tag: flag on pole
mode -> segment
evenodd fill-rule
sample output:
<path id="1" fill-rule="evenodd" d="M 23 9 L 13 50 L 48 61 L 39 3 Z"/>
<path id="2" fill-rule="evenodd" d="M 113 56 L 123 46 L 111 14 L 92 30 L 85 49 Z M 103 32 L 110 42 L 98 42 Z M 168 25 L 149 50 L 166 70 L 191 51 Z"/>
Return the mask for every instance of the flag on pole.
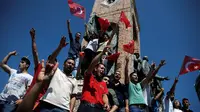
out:
<path id="1" fill-rule="evenodd" d="M 124 44 L 123 46 L 123 50 L 131 54 L 134 54 L 134 40 L 131 40 L 128 44 Z"/>
<path id="2" fill-rule="evenodd" d="M 116 54 L 109 55 L 104 59 L 115 61 L 117 60 L 120 54 L 121 53 L 114 53 Z"/>
<path id="3" fill-rule="evenodd" d="M 125 11 L 121 11 L 120 17 L 120 21 L 124 23 L 126 27 L 126 28 L 131 27 L 130 21 L 129 21 L 124 12 Z"/>
<path id="4" fill-rule="evenodd" d="M 101 27 L 101 30 L 104 32 L 107 30 L 110 25 L 110 21 L 109 23 L 108 19 L 100 18 L 98 18 L 98 21 Z"/>
<path id="5" fill-rule="evenodd" d="M 195 71 L 200 69 L 200 59 L 197 59 L 189 56 L 185 56 L 184 60 L 183 61 L 183 62 L 179 75 L 181 75 L 185 74 L 189 72 Z"/>
<path id="6" fill-rule="evenodd" d="M 71 0 L 68 0 L 68 4 L 70 9 L 71 14 L 73 14 L 73 15 L 78 17 L 82 19 L 85 19 L 85 14 L 86 12 L 84 7 L 79 4 L 76 3 Z"/>

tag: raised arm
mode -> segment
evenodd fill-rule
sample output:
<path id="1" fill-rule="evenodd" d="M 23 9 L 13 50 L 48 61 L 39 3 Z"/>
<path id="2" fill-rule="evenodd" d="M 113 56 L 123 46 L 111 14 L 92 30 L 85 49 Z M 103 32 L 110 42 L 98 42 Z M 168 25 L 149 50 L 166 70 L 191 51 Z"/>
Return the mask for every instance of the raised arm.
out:
<path id="1" fill-rule="evenodd" d="M 167 95 L 168 99 L 175 91 L 176 85 L 178 81 L 178 77 L 176 77 L 172 86 L 168 94 Z"/>
<path id="2" fill-rule="evenodd" d="M 103 51 L 103 52 L 100 53 L 93 59 L 86 72 L 89 73 L 91 73 L 95 67 L 98 63 L 104 53 L 107 52 L 107 51 L 109 47 L 110 46 L 106 46 Z"/>
<path id="3" fill-rule="evenodd" d="M 10 75 L 11 73 L 11 69 L 7 64 L 8 61 L 11 56 L 16 56 L 17 54 L 17 52 L 15 51 L 11 51 L 13 52 L 9 52 L 7 56 L 6 55 L 0 64 L 0 67 L 7 73 Z"/>
<path id="4" fill-rule="evenodd" d="M 49 60 L 50 63 L 54 63 L 56 58 L 62 49 L 63 48 L 68 44 L 66 41 L 66 37 L 63 36 L 61 39 L 59 44 L 55 51 L 51 54 L 51 56 Z"/>
<path id="5" fill-rule="evenodd" d="M 67 20 L 67 27 L 69 36 L 70 42 L 70 43 L 74 41 L 73 40 L 71 29 L 70 26 L 70 22 L 71 21 Z"/>
<path id="6" fill-rule="evenodd" d="M 55 62 L 55 60 L 58 55 L 62 49 L 64 47 L 69 43 L 66 43 L 66 38 L 63 36 L 60 41 L 60 44 L 59 45 L 54 52 L 53 52 L 48 60 L 48 63 L 51 63 L 53 65 Z M 48 75 L 44 76 L 43 75 L 39 75 L 38 78 L 38 80 L 46 80 L 51 79 L 52 76 Z M 45 70 L 48 71 L 48 70 L 49 69 Z"/>
<path id="7" fill-rule="evenodd" d="M 158 72 L 161 67 L 166 64 L 165 61 L 166 60 L 161 60 L 161 61 L 158 67 L 154 70 L 155 66 L 155 64 L 152 65 L 148 74 L 146 78 L 144 78 L 141 82 L 142 87 L 143 87 L 151 81 L 155 76 Z"/>
<path id="8" fill-rule="evenodd" d="M 164 88 L 161 88 L 160 92 L 153 98 L 154 100 L 158 100 L 164 92 Z"/>
<path id="9" fill-rule="evenodd" d="M 16 111 L 17 112 L 32 112 L 32 110 L 34 106 L 36 99 L 37 101 L 38 96 L 40 93 L 43 87 L 47 82 L 47 80 L 37 80 L 37 81 L 33 87 L 24 98 L 22 102 L 18 107 Z M 52 68 L 52 65 L 47 65 L 51 63 L 47 63 L 46 68 L 44 65 L 44 59 L 42 62 L 42 70 L 37 74 L 44 76 L 53 76 L 58 66 L 58 63 L 56 63 Z M 46 73 L 48 72 L 44 72 L 48 69 L 50 69 L 50 72 Z"/>
<path id="10" fill-rule="evenodd" d="M 39 63 L 38 53 L 35 39 L 35 30 L 33 27 L 30 31 L 30 33 L 32 41 L 32 52 L 35 66 L 36 67 Z"/>
<path id="11" fill-rule="evenodd" d="M 126 85 L 129 84 L 129 80 L 128 69 L 129 57 L 126 57 L 125 60 L 126 61 L 125 64 L 125 83 Z"/>

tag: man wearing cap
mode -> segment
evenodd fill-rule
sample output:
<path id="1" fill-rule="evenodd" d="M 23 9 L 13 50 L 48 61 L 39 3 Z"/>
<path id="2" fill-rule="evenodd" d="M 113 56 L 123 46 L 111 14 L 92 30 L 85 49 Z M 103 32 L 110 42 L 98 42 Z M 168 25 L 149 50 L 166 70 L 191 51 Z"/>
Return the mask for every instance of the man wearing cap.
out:
<path id="1" fill-rule="evenodd" d="M 16 51 L 12 51 L 4 58 L 0 64 L 0 66 L 3 70 L 9 74 L 9 78 L 8 82 L 4 88 L 1 94 L 0 95 L 0 111 L 3 112 L 9 112 L 13 111 L 20 102 L 20 100 L 24 95 L 27 89 L 31 83 L 33 78 L 29 73 L 28 75 L 28 71 L 27 71 L 30 65 L 30 61 L 25 57 L 21 58 L 21 60 L 19 66 L 19 70 L 17 70 L 10 68 L 7 64 L 7 62 L 11 56 L 16 56 L 17 54 L 17 52 Z"/>

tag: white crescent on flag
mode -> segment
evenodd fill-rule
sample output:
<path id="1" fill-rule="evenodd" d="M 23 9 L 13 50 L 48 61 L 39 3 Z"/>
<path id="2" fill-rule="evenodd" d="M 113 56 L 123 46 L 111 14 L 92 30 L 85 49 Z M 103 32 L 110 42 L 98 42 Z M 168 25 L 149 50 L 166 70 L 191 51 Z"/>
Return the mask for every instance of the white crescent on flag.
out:
<path id="1" fill-rule="evenodd" d="M 188 68 L 189 65 L 195 62 L 188 62 L 185 64 L 185 68 L 187 72 L 191 72 L 190 71 Z"/>
<path id="2" fill-rule="evenodd" d="M 76 7 L 78 8 L 76 9 L 80 11 L 76 13 L 81 14 L 83 13 L 83 11 L 80 7 Z"/>

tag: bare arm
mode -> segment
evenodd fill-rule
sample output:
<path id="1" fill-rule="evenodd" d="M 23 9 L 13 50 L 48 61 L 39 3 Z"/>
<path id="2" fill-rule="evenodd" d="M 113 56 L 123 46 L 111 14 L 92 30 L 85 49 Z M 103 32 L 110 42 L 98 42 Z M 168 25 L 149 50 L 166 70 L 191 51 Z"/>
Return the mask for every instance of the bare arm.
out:
<path id="1" fill-rule="evenodd" d="M 154 100 L 158 100 L 161 96 L 164 91 L 164 88 L 162 88 L 160 92 L 154 97 Z"/>
<path id="2" fill-rule="evenodd" d="M 112 106 L 110 111 L 108 112 L 114 112 L 118 109 L 119 103 L 116 93 L 113 89 L 109 89 L 109 94 L 111 94 L 113 102 L 114 102 L 114 105 Z"/>
<path id="3" fill-rule="evenodd" d="M 100 53 L 93 59 L 86 72 L 89 73 L 91 73 L 101 58 L 103 54 L 107 51 L 108 47 L 109 46 L 106 46 L 103 51 L 103 52 Z"/>
<path id="4" fill-rule="evenodd" d="M 54 64 L 55 62 L 55 60 L 58 55 L 62 49 L 64 47 L 69 43 L 66 43 L 66 38 L 63 36 L 60 41 L 60 43 L 56 50 L 51 54 L 50 59 L 48 59 L 49 63 Z M 48 79 L 52 77 L 50 75 L 42 76 L 44 75 L 39 75 L 38 78 L 38 80 L 50 80 Z"/>
<path id="5" fill-rule="evenodd" d="M 32 41 L 32 52 L 35 66 L 36 67 L 39 63 L 38 53 L 36 44 L 35 39 L 35 30 L 33 27 L 30 31 L 30 33 Z"/>
<path id="6" fill-rule="evenodd" d="M 107 111 L 110 109 L 109 102 L 107 94 L 103 94 L 103 96 L 104 108 L 106 108 Z"/>
<path id="7" fill-rule="evenodd" d="M 74 95 L 71 96 L 70 105 L 70 112 L 73 112 L 76 101 L 76 96 Z"/>
<path id="8" fill-rule="evenodd" d="M 4 58 L 0 64 L 0 66 L 4 71 L 10 75 L 11 73 L 11 69 L 7 64 L 8 61 L 11 56 L 15 55 L 16 57 L 17 53 L 16 51 L 11 51 L 13 52 L 8 53 L 8 55 L 4 57 Z"/>
<path id="9" fill-rule="evenodd" d="M 169 92 L 169 94 L 167 94 L 168 99 L 170 95 L 171 96 L 175 91 L 176 85 L 178 81 L 178 77 L 176 78 L 175 78 L 174 82 Z"/>
<path id="10" fill-rule="evenodd" d="M 143 87 L 149 83 L 155 76 L 159 70 L 164 64 L 165 66 L 165 60 L 161 60 L 161 61 L 158 67 L 153 71 L 153 70 L 155 66 L 156 65 L 152 65 L 148 74 L 146 78 L 144 78 L 141 82 L 142 87 Z"/>
<path id="11" fill-rule="evenodd" d="M 129 60 L 127 56 L 126 58 L 125 61 L 126 59 L 125 70 L 125 84 L 129 84 L 129 79 L 128 70 L 128 66 Z"/>
<path id="12" fill-rule="evenodd" d="M 33 108 L 36 100 L 37 100 L 38 96 L 44 85 L 45 83 L 46 85 L 46 80 L 37 80 L 37 81 L 33 87 L 29 92 L 24 98 L 22 102 L 18 107 L 16 111 L 17 112 L 28 112 L 32 111 Z M 42 63 L 42 69 L 39 74 L 40 75 L 44 76 L 49 75 L 53 75 L 55 72 L 58 66 L 58 63 L 56 64 L 55 65 L 53 68 L 49 66 L 47 66 L 47 64 L 45 69 L 44 62 L 43 60 Z M 47 69 L 51 69 L 51 72 L 46 73 L 45 70 Z M 51 68 L 46 68 L 49 67 Z"/>
<path id="13" fill-rule="evenodd" d="M 66 37 L 63 36 L 60 41 L 60 43 L 56 50 L 52 53 L 50 58 L 49 61 L 50 63 L 54 63 L 55 60 L 58 55 L 62 49 L 63 48 L 68 44 L 66 41 Z"/>
<path id="14" fill-rule="evenodd" d="M 127 98 L 125 101 L 125 112 L 129 112 L 129 102 Z"/>
<path id="15" fill-rule="evenodd" d="M 113 105 L 110 111 L 108 112 L 115 112 L 118 108 L 118 106 L 117 105 Z"/>

